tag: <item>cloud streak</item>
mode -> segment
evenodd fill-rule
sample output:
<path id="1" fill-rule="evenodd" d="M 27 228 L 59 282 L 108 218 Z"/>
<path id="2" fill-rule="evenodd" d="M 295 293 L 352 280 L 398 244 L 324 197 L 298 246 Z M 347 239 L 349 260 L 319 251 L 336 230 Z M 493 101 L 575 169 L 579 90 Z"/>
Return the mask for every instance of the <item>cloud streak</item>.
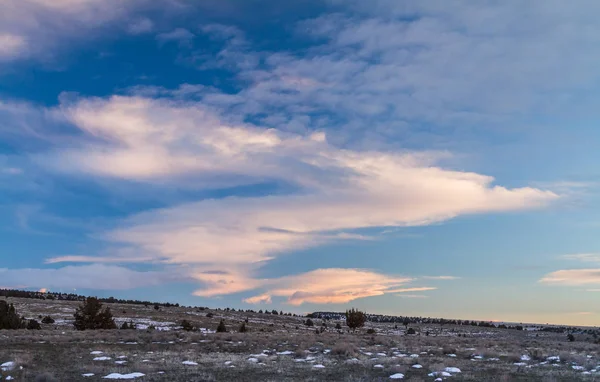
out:
<path id="1" fill-rule="evenodd" d="M 600 269 L 573 269 L 571 270 L 561 270 L 550 273 L 542 278 L 540 282 L 544 284 L 554 285 L 571 286 L 594 285 L 600 285 Z"/>

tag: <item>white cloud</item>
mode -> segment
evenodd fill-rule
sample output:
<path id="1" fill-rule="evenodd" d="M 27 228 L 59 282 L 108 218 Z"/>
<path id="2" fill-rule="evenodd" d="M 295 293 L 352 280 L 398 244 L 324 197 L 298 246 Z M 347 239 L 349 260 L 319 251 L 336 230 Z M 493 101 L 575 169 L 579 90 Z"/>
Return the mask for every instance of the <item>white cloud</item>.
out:
<path id="1" fill-rule="evenodd" d="M 181 43 L 179 44 L 188 42 L 194 38 L 195 36 L 193 33 L 186 29 L 182 28 L 177 28 L 171 31 L 159 34 L 155 37 L 160 44 L 164 44 L 168 42 L 175 41 Z"/>
<path id="2" fill-rule="evenodd" d="M 571 260 L 575 260 L 583 262 L 589 262 L 600 263 L 600 254 L 584 253 L 586 254 L 573 254 L 561 256 L 562 258 Z"/>
<path id="3" fill-rule="evenodd" d="M 34 288 L 46 288 L 50 290 L 71 289 L 118 290 L 154 286 L 170 282 L 180 281 L 184 278 L 180 274 L 161 271 L 135 271 L 123 267 L 98 264 L 80 266 L 70 266 L 54 269 L 37 269 L 33 268 L 15 269 L 0 268 L 0 278 L 4 287 Z"/>
<path id="4" fill-rule="evenodd" d="M 4 60 L 8 60 L 16 58 L 23 54 L 27 47 L 26 39 L 22 36 L 5 33 L 0 33 L 0 61 Z"/>
<path id="5" fill-rule="evenodd" d="M 2 11 L 0 15 L 0 61 L 12 60 L 31 57 L 49 59 L 56 58 L 57 52 L 66 44 L 79 42 L 91 38 L 98 37 L 116 23 L 129 23 L 128 19 L 135 14 L 152 8 L 167 9 L 177 9 L 177 0 L 168 0 L 155 2 L 147 0 L 116 0 L 110 1 L 98 0 L 8 0 L 2 2 Z M 150 24 L 142 18 L 129 27 L 130 32 L 138 33 L 149 30 Z"/>
<path id="6" fill-rule="evenodd" d="M 130 23 L 127 29 L 127 32 L 132 35 L 138 35 L 147 33 L 151 32 L 154 28 L 154 23 L 150 19 L 146 18 L 140 18 Z"/>
<path id="7" fill-rule="evenodd" d="M 123 255 L 107 255 L 104 261 L 157 261 L 182 264 L 196 264 L 203 269 L 230 270 L 226 273 L 196 273 L 196 279 L 210 286 L 198 294 L 210 296 L 256 289 L 263 283 L 244 273 L 281 254 L 333 241 L 369 239 L 352 230 L 372 227 L 425 225 L 450 219 L 460 215 L 518 210 L 541 207 L 557 199 L 554 193 L 526 187 L 511 189 L 493 185 L 493 177 L 436 167 L 436 160 L 448 154 L 409 152 L 402 153 L 341 149 L 330 143 L 324 133 L 294 134 L 233 121 L 221 116 L 213 107 L 194 101 L 183 101 L 171 98 L 154 99 L 137 96 L 83 99 L 55 109 L 87 135 L 82 142 L 35 157 L 38 163 L 58 171 L 158 183 L 168 182 L 194 188 L 255 183 L 267 180 L 295 185 L 299 191 L 290 194 L 249 198 L 232 197 L 194 202 L 141 213 L 126 220 L 116 229 L 103 234 L 108 241 L 132 250 Z M 288 290 L 274 289 L 273 295 L 286 295 L 292 304 L 306 301 L 343 300 L 345 295 L 320 294 L 316 291 L 301 291 L 292 298 Z M 95 257 L 63 257 L 48 260 L 52 262 L 77 261 L 95 261 Z M 130 256 L 131 252 L 144 253 L 144 257 Z M 450 276 L 433 277 L 446 280 Z"/>
<path id="8" fill-rule="evenodd" d="M 546 284 L 570 286 L 579 286 L 591 284 L 596 284 L 600 285 L 600 269 L 574 269 L 570 270 L 561 270 L 550 273 L 543 277 L 539 282 Z"/>

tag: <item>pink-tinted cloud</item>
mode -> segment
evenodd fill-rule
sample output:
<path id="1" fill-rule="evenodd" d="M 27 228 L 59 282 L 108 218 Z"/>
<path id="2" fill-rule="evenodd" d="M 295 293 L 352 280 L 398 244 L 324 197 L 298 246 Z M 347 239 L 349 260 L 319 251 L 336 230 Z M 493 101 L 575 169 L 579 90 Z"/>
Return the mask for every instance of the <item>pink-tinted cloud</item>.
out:
<path id="1" fill-rule="evenodd" d="M 541 283 L 554 285 L 575 286 L 594 284 L 600 285 L 600 269 L 573 269 L 571 270 L 561 270 L 550 273 L 543 277 L 540 281 Z"/>

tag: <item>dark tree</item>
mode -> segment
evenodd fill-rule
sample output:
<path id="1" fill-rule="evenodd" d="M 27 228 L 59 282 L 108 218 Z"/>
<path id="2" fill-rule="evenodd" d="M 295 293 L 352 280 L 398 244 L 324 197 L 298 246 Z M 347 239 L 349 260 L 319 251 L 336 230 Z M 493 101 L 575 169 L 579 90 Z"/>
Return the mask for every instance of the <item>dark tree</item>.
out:
<path id="1" fill-rule="evenodd" d="M 366 321 L 366 314 L 353 308 L 352 309 L 347 311 L 346 314 L 346 325 L 354 331 L 359 328 L 363 327 Z"/>
<path id="2" fill-rule="evenodd" d="M 245 322 L 243 322 L 240 327 L 238 331 L 241 333 L 244 333 L 248 331 L 248 328 L 247 330 Z"/>
<path id="3" fill-rule="evenodd" d="M 335 329 L 340 330 L 342 329 L 341 324 L 338 322 L 335 327 Z"/>
<path id="4" fill-rule="evenodd" d="M 26 325 L 23 319 L 19 317 L 13 304 L 8 304 L 5 300 L 0 300 L 0 329 L 23 329 Z"/>
<path id="5" fill-rule="evenodd" d="M 118 328 L 117 327 L 109 307 L 102 309 L 102 305 L 96 297 L 88 297 L 80 307 L 78 307 L 74 315 L 75 319 L 74 325 L 77 330 L 115 329 Z"/>
<path id="6" fill-rule="evenodd" d="M 227 329 L 225 325 L 224 320 L 221 320 L 216 330 L 217 333 L 223 333 L 227 332 Z"/>
<path id="7" fill-rule="evenodd" d="M 569 342 L 574 342 L 575 340 L 575 338 L 573 334 L 569 334 L 568 333 L 567 338 Z"/>
<path id="8" fill-rule="evenodd" d="M 305 322 L 305 325 L 310 327 L 314 326 L 314 324 L 312 320 L 313 319 L 308 318 Z"/>

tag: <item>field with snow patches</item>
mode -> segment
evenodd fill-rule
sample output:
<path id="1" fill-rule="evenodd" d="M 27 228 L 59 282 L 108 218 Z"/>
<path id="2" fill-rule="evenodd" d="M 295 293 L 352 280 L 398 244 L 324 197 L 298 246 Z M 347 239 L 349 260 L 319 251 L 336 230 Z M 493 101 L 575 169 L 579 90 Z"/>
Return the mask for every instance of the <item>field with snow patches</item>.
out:
<path id="1" fill-rule="evenodd" d="M 56 324 L 46 325 L 39 331 L 0 331 L 0 381 L 32 381 L 44 374 L 53 378 L 38 380 L 73 381 L 133 380 L 140 381 L 385 381 L 389 380 L 438 381 L 600 381 L 600 347 L 586 342 L 567 342 L 563 334 L 482 328 L 466 326 L 412 325 L 418 335 L 405 335 L 403 327 L 395 328 L 393 324 L 370 324 L 356 333 L 340 332 L 334 329 L 337 321 L 326 321 L 325 333 L 315 333 L 324 321 L 315 318 L 315 327 L 309 328 L 303 324 L 303 318 L 175 307 L 154 310 L 152 306 L 109 304 L 117 322 L 132 321 L 138 324 L 138 330 L 87 331 L 79 332 L 72 328 L 72 315 L 78 303 L 62 301 L 44 301 L 8 298 L 15 303 L 18 312 L 28 318 L 50 315 L 56 320 Z M 185 318 L 201 329 L 196 332 L 185 332 L 177 325 Z M 225 320 L 229 333 L 214 333 L 221 318 Z M 237 329 L 246 318 L 248 333 L 238 333 Z M 376 334 L 365 334 L 368 328 L 376 329 Z M 152 324 L 157 330 L 146 330 Z M 213 313 L 213 318 L 205 317 L 209 312 Z"/>

